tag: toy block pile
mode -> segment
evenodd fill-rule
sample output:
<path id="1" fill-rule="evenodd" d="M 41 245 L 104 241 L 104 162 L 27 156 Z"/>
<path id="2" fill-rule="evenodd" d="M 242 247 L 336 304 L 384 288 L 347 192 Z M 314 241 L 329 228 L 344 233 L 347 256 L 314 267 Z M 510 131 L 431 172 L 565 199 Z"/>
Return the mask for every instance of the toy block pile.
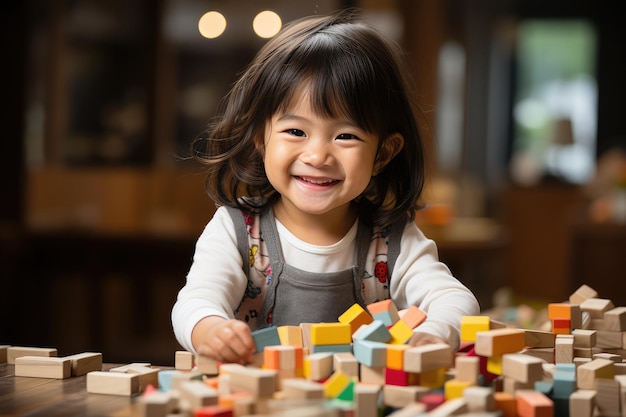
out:
<path id="1" fill-rule="evenodd" d="M 626 307 L 614 307 L 610 299 L 603 299 L 590 287 L 583 285 L 566 301 L 547 305 L 548 321 L 542 330 L 519 328 L 484 315 L 462 317 L 460 349 L 455 353 L 447 344 L 409 345 L 414 330 L 428 317 L 415 306 L 399 312 L 389 299 L 364 307 L 354 304 L 333 323 L 304 323 L 299 326 L 270 327 L 253 332 L 256 349 L 253 363 L 248 365 L 222 363 L 184 351 L 176 352 L 174 369 L 159 369 L 143 363 L 130 364 L 102 372 L 102 363 L 87 354 L 53 360 L 57 350 L 0 347 L 0 363 L 5 356 L 16 365 L 16 376 L 34 376 L 58 378 L 86 374 L 87 392 L 135 396 L 139 415 L 148 417 L 167 416 L 302 416 L 399 417 L 420 416 L 585 417 L 626 416 Z"/>

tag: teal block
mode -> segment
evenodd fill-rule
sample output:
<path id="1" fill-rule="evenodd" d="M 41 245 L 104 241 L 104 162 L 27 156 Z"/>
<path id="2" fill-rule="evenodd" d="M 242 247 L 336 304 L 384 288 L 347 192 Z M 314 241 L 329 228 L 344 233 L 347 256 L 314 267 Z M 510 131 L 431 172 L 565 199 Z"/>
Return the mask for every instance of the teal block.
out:
<path id="1" fill-rule="evenodd" d="M 366 340 L 355 340 L 353 344 L 353 353 L 357 362 L 370 367 L 382 367 L 386 366 L 387 348 L 385 343 Z"/>
<path id="2" fill-rule="evenodd" d="M 176 370 L 159 370 L 158 375 L 159 391 L 171 391 L 173 384 L 173 377 L 182 371 Z"/>
<path id="3" fill-rule="evenodd" d="M 352 344 L 339 344 L 335 345 L 312 345 L 312 353 L 328 352 L 333 353 L 343 353 L 345 352 L 352 353 Z"/>
<path id="4" fill-rule="evenodd" d="M 279 334 L 276 326 L 272 326 L 266 328 L 260 329 L 252 332 L 252 336 L 255 344 L 256 349 L 255 353 L 262 352 L 266 346 L 270 346 L 281 345 Z"/>
<path id="5" fill-rule="evenodd" d="M 369 324 L 358 329 L 353 335 L 353 340 L 365 340 L 386 343 L 391 339 L 391 335 L 387 327 L 382 320 L 375 319 Z"/>
<path id="6" fill-rule="evenodd" d="M 374 320 L 379 320 L 383 322 L 386 326 L 390 326 L 394 324 L 394 319 L 388 311 L 384 311 L 373 315 Z"/>

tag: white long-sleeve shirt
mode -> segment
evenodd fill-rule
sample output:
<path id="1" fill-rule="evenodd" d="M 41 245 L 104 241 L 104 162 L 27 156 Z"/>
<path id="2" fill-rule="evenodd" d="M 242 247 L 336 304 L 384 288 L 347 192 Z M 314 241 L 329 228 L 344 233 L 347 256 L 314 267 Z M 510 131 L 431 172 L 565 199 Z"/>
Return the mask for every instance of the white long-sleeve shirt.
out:
<path id="1" fill-rule="evenodd" d="M 438 336 L 449 342 L 453 348 L 459 347 L 459 335 L 462 316 L 479 314 L 479 305 L 473 293 L 453 276 L 447 266 L 439 261 L 436 245 L 422 233 L 414 223 L 408 222 L 401 239 L 401 249 L 390 277 L 390 295 L 396 307 L 400 310 L 414 305 L 427 314 L 427 319 L 416 330 Z M 247 278 L 242 269 L 242 259 L 238 249 L 233 221 L 225 208 L 220 206 L 197 241 L 193 262 L 185 285 L 180 291 L 172 312 L 172 322 L 175 335 L 182 347 L 194 353 L 191 336 L 193 328 L 203 317 L 218 316 L 225 318 L 234 318 L 234 312 L 241 300 L 247 285 Z M 354 261 L 355 241 L 357 230 L 357 222 L 338 243 L 327 246 L 312 245 L 297 238 L 277 221 L 278 232 L 285 262 L 297 268 L 312 272 L 332 272 L 351 267 Z"/>

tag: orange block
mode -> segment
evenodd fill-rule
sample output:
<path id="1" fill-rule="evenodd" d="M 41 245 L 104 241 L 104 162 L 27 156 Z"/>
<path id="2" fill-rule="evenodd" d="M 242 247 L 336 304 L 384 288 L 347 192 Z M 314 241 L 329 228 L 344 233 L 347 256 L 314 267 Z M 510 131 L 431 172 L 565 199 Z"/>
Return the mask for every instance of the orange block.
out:
<path id="1" fill-rule="evenodd" d="M 355 303 L 347 310 L 343 314 L 339 316 L 338 321 L 341 323 L 349 323 L 351 327 L 351 332 L 354 333 L 360 326 L 370 324 L 374 320 L 372 316 L 364 309 L 357 303 Z"/>
<path id="2" fill-rule="evenodd" d="M 474 347 L 476 354 L 487 357 L 494 356 L 500 356 L 506 353 L 513 353 L 521 351 L 525 346 L 525 337 L 524 330 L 511 328 L 502 328 L 486 331 L 480 331 L 476 333 L 476 341 Z"/>
<path id="3" fill-rule="evenodd" d="M 412 305 L 405 310 L 401 316 L 401 320 L 407 324 L 411 329 L 414 329 L 426 320 L 427 315 L 416 306 Z"/>
<path id="4" fill-rule="evenodd" d="M 571 319 L 572 315 L 572 305 L 565 303 L 549 303 L 548 306 L 548 318 L 551 320 L 561 318 Z"/>
<path id="5" fill-rule="evenodd" d="M 514 395 L 508 392 L 495 391 L 494 396 L 495 410 L 502 412 L 502 417 L 517 417 L 517 401 Z"/>
<path id="6" fill-rule="evenodd" d="M 530 390 L 517 390 L 515 395 L 517 400 L 517 412 L 519 417 L 554 417 L 554 404 L 552 400 L 544 394 L 538 391 Z"/>

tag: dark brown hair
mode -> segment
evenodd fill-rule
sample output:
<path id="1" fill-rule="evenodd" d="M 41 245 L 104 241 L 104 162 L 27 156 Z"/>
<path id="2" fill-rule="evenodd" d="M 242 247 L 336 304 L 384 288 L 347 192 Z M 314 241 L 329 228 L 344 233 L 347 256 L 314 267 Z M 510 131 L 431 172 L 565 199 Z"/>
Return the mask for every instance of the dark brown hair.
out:
<path id="1" fill-rule="evenodd" d="M 367 132 L 375 134 L 379 139 L 379 146 L 390 134 L 399 133 L 405 138 L 403 148 L 371 181 L 365 192 L 354 201 L 362 214 L 368 213 L 374 223 L 385 226 L 402 217 L 413 218 L 424 183 L 424 150 L 409 92 L 411 86 L 402 50 L 373 28 L 359 21 L 355 12 L 345 10 L 329 16 L 317 16 L 300 19 L 287 25 L 261 49 L 222 102 L 221 115 L 208 129 L 204 151 L 196 154 L 208 167 L 206 186 L 208 194 L 217 204 L 246 209 L 260 209 L 274 201 L 279 196 L 266 177 L 262 155 L 257 146 L 262 146 L 266 123 L 278 112 L 285 110 L 297 90 L 307 84 L 310 88 L 312 109 L 322 116 L 331 117 L 342 115 L 349 118 Z M 262 201 L 262 205 L 254 205 L 253 201 Z"/>

